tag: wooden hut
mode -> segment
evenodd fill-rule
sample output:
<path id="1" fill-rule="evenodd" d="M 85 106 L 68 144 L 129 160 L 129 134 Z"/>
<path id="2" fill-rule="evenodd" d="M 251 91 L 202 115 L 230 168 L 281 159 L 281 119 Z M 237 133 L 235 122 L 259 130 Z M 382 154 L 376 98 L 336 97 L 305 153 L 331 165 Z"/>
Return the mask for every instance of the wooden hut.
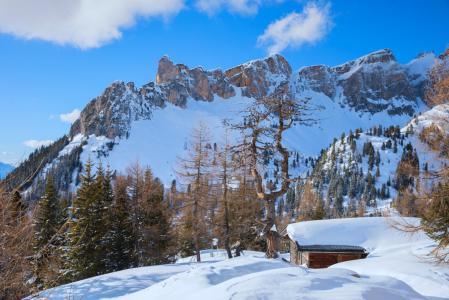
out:
<path id="1" fill-rule="evenodd" d="M 290 239 L 287 233 L 286 227 L 281 230 L 280 235 L 285 243 L 290 244 L 290 262 L 297 265 L 302 265 L 309 268 L 313 268 L 317 269 L 322 268 L 326 268 L 334 264 L 341 262 L 366 258 L 368 254 L 364 248 L 359 246 L 343 245 L 300 245 L 297 241 Z"/>

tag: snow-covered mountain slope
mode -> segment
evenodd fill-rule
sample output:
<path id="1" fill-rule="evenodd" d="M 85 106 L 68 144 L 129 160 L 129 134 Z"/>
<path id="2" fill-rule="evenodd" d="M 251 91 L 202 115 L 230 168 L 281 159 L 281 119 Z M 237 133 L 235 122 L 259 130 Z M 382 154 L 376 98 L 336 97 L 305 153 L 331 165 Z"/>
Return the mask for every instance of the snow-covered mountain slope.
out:
<path id="1" fill-rule="evenodd" d="M 432 50 L 431 52 L 425 52 L 421 53 L 413 60 L 408 63 L 404 66 L 407 70 L 410 82 L 413 86 L 415 95 L 424 101 L 424 94 L 427 83 L 427 71 L 429 66 L 433 66 L 441 62 L 442 57 L 437 57 Z"/>
<path id="2" fill-rule="evenodd" d="M 334 265 L 329 268 L 343 268 L 352 270 L 362 275 L 382 275 L 394 277 L 410 285 L 414 290 L 430 299 L 449 299 L 449 275 L 447 269 L 429 264 L 421 259 L 437 245 L 422 232 L 411 238 L 391 228 L 388 218 L 350 218 L 346 219 L 325 220 L 304 222 L 290 224 L 287 228 L 288 236 L 302 245 L 318 244 L 351 245 L 364 247 L 370 254 L 366 259 L 345 262 Z M 418 224 L 420 220 L 416 218 L 403 218 L 407 223 Z M 402 223 L 401 219 L 395 218 L 393 219 Z"/>
<path id="3" fill-rule="evenodd" d="M 341 177 L 345 182 L 343 206 L 347 209 L 351 198 L 360 199 L 365 197 L 364 188 L 367 184 L 368 173 L 375 178 L 374 188 L 379 191 L 384 190 L 384 194 L 375 196 L 378 213 L 387 212 L 391 214 L 395 213 L 391 206 L 392 199 L 397 197 L 397 183 L 396 172 L 405 150 L 410 151 L 410 143 L 413 154 L 415 150 L 419 163 L 420 170 L 424 169 L 430 157 L 422 146 L 418 136 L 423 127 L 429 127 L 435 120 L 435 116 L 442 117 L 449 115 L 447 107 L 438 106 L 412 119 L 401 129 L 398 125 L 393 128 L 381 123 L 375 125 L 376 129 L 367 127 L 361 127 L 362 133 L 354 134 L 360 128 L 352 128 L 352 144 L 349 130 L 335 135 L 335 144 L 331 144 L 322 154 L 312 156 L 314 163 L 305 164 L 303 159 L 296 163 L 297 172 L 301 173 L 307 166 L 314 179 L 315 188 L 319 186 L 319 181 L 323 182 L 324 192 L 324 199 L 330 191 L 332 174 L 335 173 L 335 178 Z M 373 169 L 369 169 L 369 149 L 372 145 L 374 157 Z M 374 213 L 375 208 L 369 205 L 366 209 L 366 214 Z M 436 160 L 432 160 L 426 167 L 432 169 L 434 163 L 441 163 Z M 355 180 L 355 193 L 350 194 L 350 190 Z M 342 142 L 341 135 L 345 136 Z M 274 180 L 270 176 L 268 180 Z M 377 167 L 377 157 L 379 162 Z M 359 182 L 363 178 L 363 183 Z M 355 177 L 351 176 L 355 173 Z"/>
<path id="4" fill-rule="evenodd" d="M 147 299 L 320 299 L 443 299 L 449 299 L 449 278 L 445 269 L 421 262 L 417 256 L 423 254 L 435 244 L 423 234 L 412 240 L 399 234 L 389 227 L 386 218 L 353 218 L 302 222 L 289 225 L 288 230 L 290 237 L 303 244 L 340 244 L 359 245 L 366 248 L 370 255 L 365 259 L 339 263 L 327 269 L 308 269 L 290 264 L 278 259 L 265 259 L 263 253 L 247 251 L 244 256 L 228 260 L 225 255 L 210 256 L 210 250 L 201 252 L 203 262 L 197 263 L 188 257 L 175 264 L 137 268 L 95 277 L 57 288 L 48 299 L 57 300 L 66 299 L 67 292 L 72 289 L 76 297 L 86 294 L 83 299 L 87 300 L 110 299 L 132 300 Z M 418 219 L 408 218 L 408 222 L 418 222 Z M 354 277 L 358 273 L 360 278 Z"/>
<path id="5" fill-rule="evenodd" d="M 218 142 L 222 129 L 222 120 L 236 118 L 236 112 L 243 108 L 248 102 L 271 93 L 276 89 L 288 87 L 296 98 L 311 97 L 314 104 L 323 109 L 314 116 L 320 120 L 309 126 L 296 126 L 285 135 L 285 145 L 300 152 L 305 156 L 314 156 L 329 145 L 333 138 L 350 129 L 361 127 L 365 129 L 375 124 L 404 126 L 413 114 L 420 109 L 420 103 L 415 96 L 406 67 L 396 62 L 391 50 L 383 49 L 336 67 L 319 66 L 305 67 L 293 73 L 287 60 L 280 55 L 276 54 L 223 71 L 216 69 L 207 71 L 200 67 L 190 69 L 182 64 L 175 64 L 165 55 L 159 62 L 156 80 L 137 89 L 132 82 L 115 81 L 98 97 L 92 100 L 81 113 L 80 117 L 73 125 L 68 136 L 73 140 L 63 151 L 65 153 L 79 145 L 84 144 L 80 162 L 84 163 L 89 155 L 96 161 L 100 158 L 111 165 L 112 170 L 124 171 L 125 166 L 139 155 L 142 164 L 149 164 L 166 185 L 174 178 L 172 170 L 176 154 L 183 155 L 190 130 L 201 114 L 210 124 L 215 136 L 213 142 Z M 418 58 L 421 68 L 409 68 L 424 78 L 425 66 L 431 67 L 430 59 Z"/>

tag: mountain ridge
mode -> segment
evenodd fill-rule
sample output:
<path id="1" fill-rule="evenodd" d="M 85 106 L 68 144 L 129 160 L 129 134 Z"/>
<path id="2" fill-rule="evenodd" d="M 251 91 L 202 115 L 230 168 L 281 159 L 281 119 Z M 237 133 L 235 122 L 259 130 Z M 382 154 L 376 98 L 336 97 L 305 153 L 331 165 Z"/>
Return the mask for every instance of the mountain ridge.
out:
<path id="1" fill-rule="evenodd" d="M 331 68 L 323 65 L 305 66 L 294 72 L 286 59 L 281 54 L 272 54 L 264 58 L 251 61 L 223 71 L 219 68 L 211 70 L 205 70 L 200 66 L 190 69 L 184 64 L 172 62 L 167 54 L 159 60 L 155 81 L 136 89 L 133 82 L 114 81 L 102 94 L 88 103 L 77 121 L 73 124 L 69 136 L 73 137 L 80 132 L 87 136 L 91 134 L 102 135 L 112 138 L 125 136 L 129 130 L 130 119 L 125 116 L 133 115 L 135 119 L 151 119 L 151 111 L 155 109 L 163 109 L 170 104 L 186 109 L 188 100 L 213 102 L 216 97 L 227 99 L 237 96 L 256 99 L 264 97 L 278 89 L 286 88 L 292 91 L 294 97 L 301 97 L 305 90 L 310 90 L 324 94 L 335 102 L 361 113 L 375 114 L 387 110 L 390 115 L 405 115 L 412 116 L 418 108 L 426 85 L 426 79 L 423 69 L 411 68 L 419 62 L 431 67 L 430 57 L 436 62 L 439 58 L 426 52 L 420 55 L 408 65 L 398 64 L 390 49 L 382 49 L 366 55 L 354 60 Z M 238 87 L 242 88 L 240 95 L 235 95 Z M 407 71 L 411 69 L 414 73 L 410 75 Z M 113 104 L 114 110 L 110 110 Z"/>
<path id="2" fill-rule="evenodd" d="M 239 118 L 235 114 L 256 98 L 263 97 L 279 89 L 290 90 L 293 97 L 301 98 L 310 97 L 318 107 L 324 108 L 315 117 L 321 120 L 312 126 L 294 126 L 286 135 L 286 146 L 307 156 L 314 156 L 329 145 L 333 138 L 352 129 L 361 127 L 365 129 L 378 124 L 404 126 L 411 116 L 423 107 L 422 101 L 414 93 L 414 89 L 408 69 L 413 70 L 415 83 L 422 83 L 428 68 L 432 66 L 428 55 L 417 57 L 413 65 L 419 64 L 420 68 L 405 67 L 396 62 L 391 50 L 383 49 L 344 64 L 332 68 L 321 65 L 304 67 L 293 72 L 287 60 L 281 55 L 275 54 L 222 71 L 221 69 L 205 70 L 200 66 L 190 69 L 183 64 L 173 63 L 167 55 L 161 58 L 155 81 L 136 88 L 133 82 L 113 81 L 101 95 L 90 101 L 82 111 L 79 118 L 72 126 L 68 136 L 69 142 L 54 161 L 44 167 L 45 172 L 56 169 L 62 158 L 76 149 L 76 155 L 70 155 L 79 162 L 71 162 L 73 173 L 58 177 L 65 179 L 61 187 L 76 184 L 78 166 L 92 156 L 94 161 L 107 160 L 113 170 L 124 171 L 127 164 L 139 155 L 142 164 L 150 164 L 155 173 L 167 184 L 175 178 L 172 169 L 175 155 L 183 155 L 190 130 L 198 117 L 203 116 L 209 123 L 215 137 L 219 137 L 223 127 L 223 120 Z"/>

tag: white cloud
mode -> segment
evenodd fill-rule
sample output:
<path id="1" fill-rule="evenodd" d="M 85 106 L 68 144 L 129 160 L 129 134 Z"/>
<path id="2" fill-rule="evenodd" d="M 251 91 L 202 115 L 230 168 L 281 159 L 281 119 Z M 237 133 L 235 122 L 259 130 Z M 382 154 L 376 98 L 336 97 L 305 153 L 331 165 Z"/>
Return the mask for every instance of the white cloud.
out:
<path id="1" fill-rule="evenodd" d="M 309 43 L 313 44 L 323 38 L 330 30 L 334 25 L 330 13 L 331 2 L 330 2 L 325 5 L 321 5 L 314 2 L 308 2 L 301 13 L 293 12 L 278 20 L 270 24 L 265 31 L 264 34 L 258 37 L 258 46 L 266 46 L 270 53 L 276 53 L 280 52 L 288 47 L 297 48 L 305 43 Z"/>
<path id="2" fill-rule="evenodd" d="M 50 114 L 49 120 L 54 118 L 56 115 L 52 114 L 51 116 Z"/>
<path id="3" fill-rule="evenodd" d="M 71 113 L 63 114 L 60 115 L 60 119 L 62 122 L 73 123 L 79 118 L 80 114 L 81 111 L 78 109 L 74 109 Z"/>
<path id="4" fill-rule="evenodd" d="M 229 12 L 244 15 L 254 15 L 258 13 L 259 7 L 265 4 L 276 3 L 281 3 L 287 0 L 197 0 L 195 4 L 196 8 L 201 12 L 204 12 L 211 16 L 219 12 L 224 9 L 228 10 Z"/>
<path id="5" fill-rule="evenodd" d="M 9 152 L 2 152 L 3 155 L 8 155 L 6 156 L 12 155 L 15 153 Z"/>
<path id="6" fill-rule="evenodd" d="M 22 143 L 24 145 L 33 148 L 38 148 L 42 146 L 47 146 L 53 143 L 55 141 L 49 140 L 44 140 L 40 141 L 34 140 L 30 140 Z"/>
<path id="7" fill-rule="evenodd" d="M 185 0 L 103 0 L 72 0 L 68 1 L 56 0 L 1 0 L 0 5 L 0 32 L 14 35 L 16 37 L 27 39 L 39 39 L 54 42 L 61 45 L 71 45 L 83 49 L 99 47 L 115 39 L 119 39 L 122 35 L 121 29 L 132 27 L 138 17 L 161 17 L 165 19 L 177 14 L 185 7 Z"/>

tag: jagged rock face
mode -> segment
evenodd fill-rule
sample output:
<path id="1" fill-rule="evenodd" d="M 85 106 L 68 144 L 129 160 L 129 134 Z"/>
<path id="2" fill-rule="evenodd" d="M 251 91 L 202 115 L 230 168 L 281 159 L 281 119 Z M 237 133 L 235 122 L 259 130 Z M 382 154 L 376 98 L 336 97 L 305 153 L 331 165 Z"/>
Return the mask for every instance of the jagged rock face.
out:
<path id="1" fill-rule="evenodd" d="M 304 67 L 297 71 L 290 82 L 290 86 L 296 94 L 302 94 L 300 93 L 307 89 L 317 92 L 322 93 L 332 99 L 335 97 L 336 91 L 336 86 L 335 79 L 328 66 L 318 65 L 319 66 Z"/>
<path id="2" fill-rule="evenodd" d="M 449 60 L 449 47 L 447 48 L 446 49 L 446 50 L 437 57 L 441 60 Z M 433 51 L 432 52 L 433 54 Z"/>
<path id="3" fill-rule="evenodd" d="M 304 67 L 293 73 L 288 61 L 279 54 L 270 55 L 264 59 L 256 60 L 229 69 L 224 72 L 220 69 L 206 71 L 201 67 L 190 68 L 183 64 L 174 64 L 167 55 L 159 60 L 155 84 L 151 82 L 137 89 L 132 82 L 126 83 L 119 81 L 112 83 L 101 96 L 92 100 L 82 112 L 80 118 L 71 126 L 70 137 L 82 132 L 85 136 L 93 134 L 110 138 L 123 137 L 128 135 L 132 120 L 151 119 L 152 109 L 164 109 L 168 103 L 185 109 L 191 100 L 212 102 L 216 96 L 226 99 L 236 96 L 236 91 L 241 91 L 241 96 L 259 99 L 281 88 L 292 93 L 294 97 L 300 98 L 308 91 L 325 95 L 342 106 L 359 112 L 373 114 L 385 111 L 392 115 L 405 114 L 412 115 L 417 107 L 417 97 L 422 97 L 427 82 L 424 74 L 432 59 L 439 59 L 432 53 L 422 53 L 410 63 L 404 66 L 396 62 L 391 50 L 384 49 L 332 68 L 321 65 Z M 449 49 L 444 56 L 448 55 Z"/>
<path id="4" fill-rule="evenodd" d="M 374 114 L 386 110 L 390 114 L 404 114 L 412 115 L 417 107 L 417 102 L 412 85 L 409 80 L 407 70 L 401 64 L 397 63 L 390 49 L 384 49 L 362 57 L 356 60 L 331 68 L 327 66 L 320 65 L 308 67 L 304 67 L 293 74 L 290 85 L 295 97 L 300 97 L 302 92 L 309 90 L 319 93 L 322 93 L 342 106 L 348 106 L 361 114 L 366 113 Z"/>
<path id="5" fill-rule="evenodd" d="M 291 67 L 286 59 L 282 56 L 278 54 L 271 55 L 262 60 L 257 60 L 226 70 L 225 73 L 232 85 L 239 87 L 245 87 L 242 91 L 242 96 L 249 97 L 253 97 L 257 99 L 266 96 L 272 88 L 284 81 L 287 81 L 292 73 Z"/>
<path id="6" fill-rule="evenodd" d="M 126 84 L 122 81 L 115 81 L 103 92 L 101 96 L 90 101 L 80 114 L 80 118 L 73 124 L 70 133 L 71 137 L 79 133 L 89 136 L 93 134 L 97 136 L 105 136 L 111 139 L 118 137 L 126 137 L 129 131 L 132 121 L 142 119 L 151 119 L 151 109 L 155 107 L 164 108 L 165 106 L 166 95 L 156 86 L 152 83 L 143 86 L 139 89 L 135 89 L 134 84 L 130 82 Z"/>
<path id="7" fill-rule="evenodd" d="M 234 88 L 230 85 L 229 81 L 225 75 L 221 72 L 221 69 L 217 69 L 210 71 L 206 71 L 201 67 L 197 67 L 190 70 L 188 67 L 182 64 L 174 64 L 166 55 L 159 61 L 156 79 L 156 84 L 167 84 L 163 89 L 169 95 L 169 102 L 173 104 L 182 103 L 189 96 L 198 101 L 213 101 L 214 97 L 213 92 L 225 99 L 235 96 Z M 184 99 L 180 101 L 176 100 L 176 96 Z M 177 84 L 176 83 L 182 84 L 184 88 Z"/>
<path id="8" fill-rule="evenodd" d="M 390 49 L 384 49 L 365 56 L 361 58 L 330 69 L 335 77 L 337 87 L 341 87 L 341 92 L 335 96 L 340 99 L 344 95 L 343 105 L 347 105 L 357 111 L 368 112 L 372 114 L 387 110 L 389 114 L 400 114 L 405 113 L 409 115 L 413 115 L 417 102 L 412 86 L 409 81 L 407 71 L 401 64 L 397 63 Z"/>

